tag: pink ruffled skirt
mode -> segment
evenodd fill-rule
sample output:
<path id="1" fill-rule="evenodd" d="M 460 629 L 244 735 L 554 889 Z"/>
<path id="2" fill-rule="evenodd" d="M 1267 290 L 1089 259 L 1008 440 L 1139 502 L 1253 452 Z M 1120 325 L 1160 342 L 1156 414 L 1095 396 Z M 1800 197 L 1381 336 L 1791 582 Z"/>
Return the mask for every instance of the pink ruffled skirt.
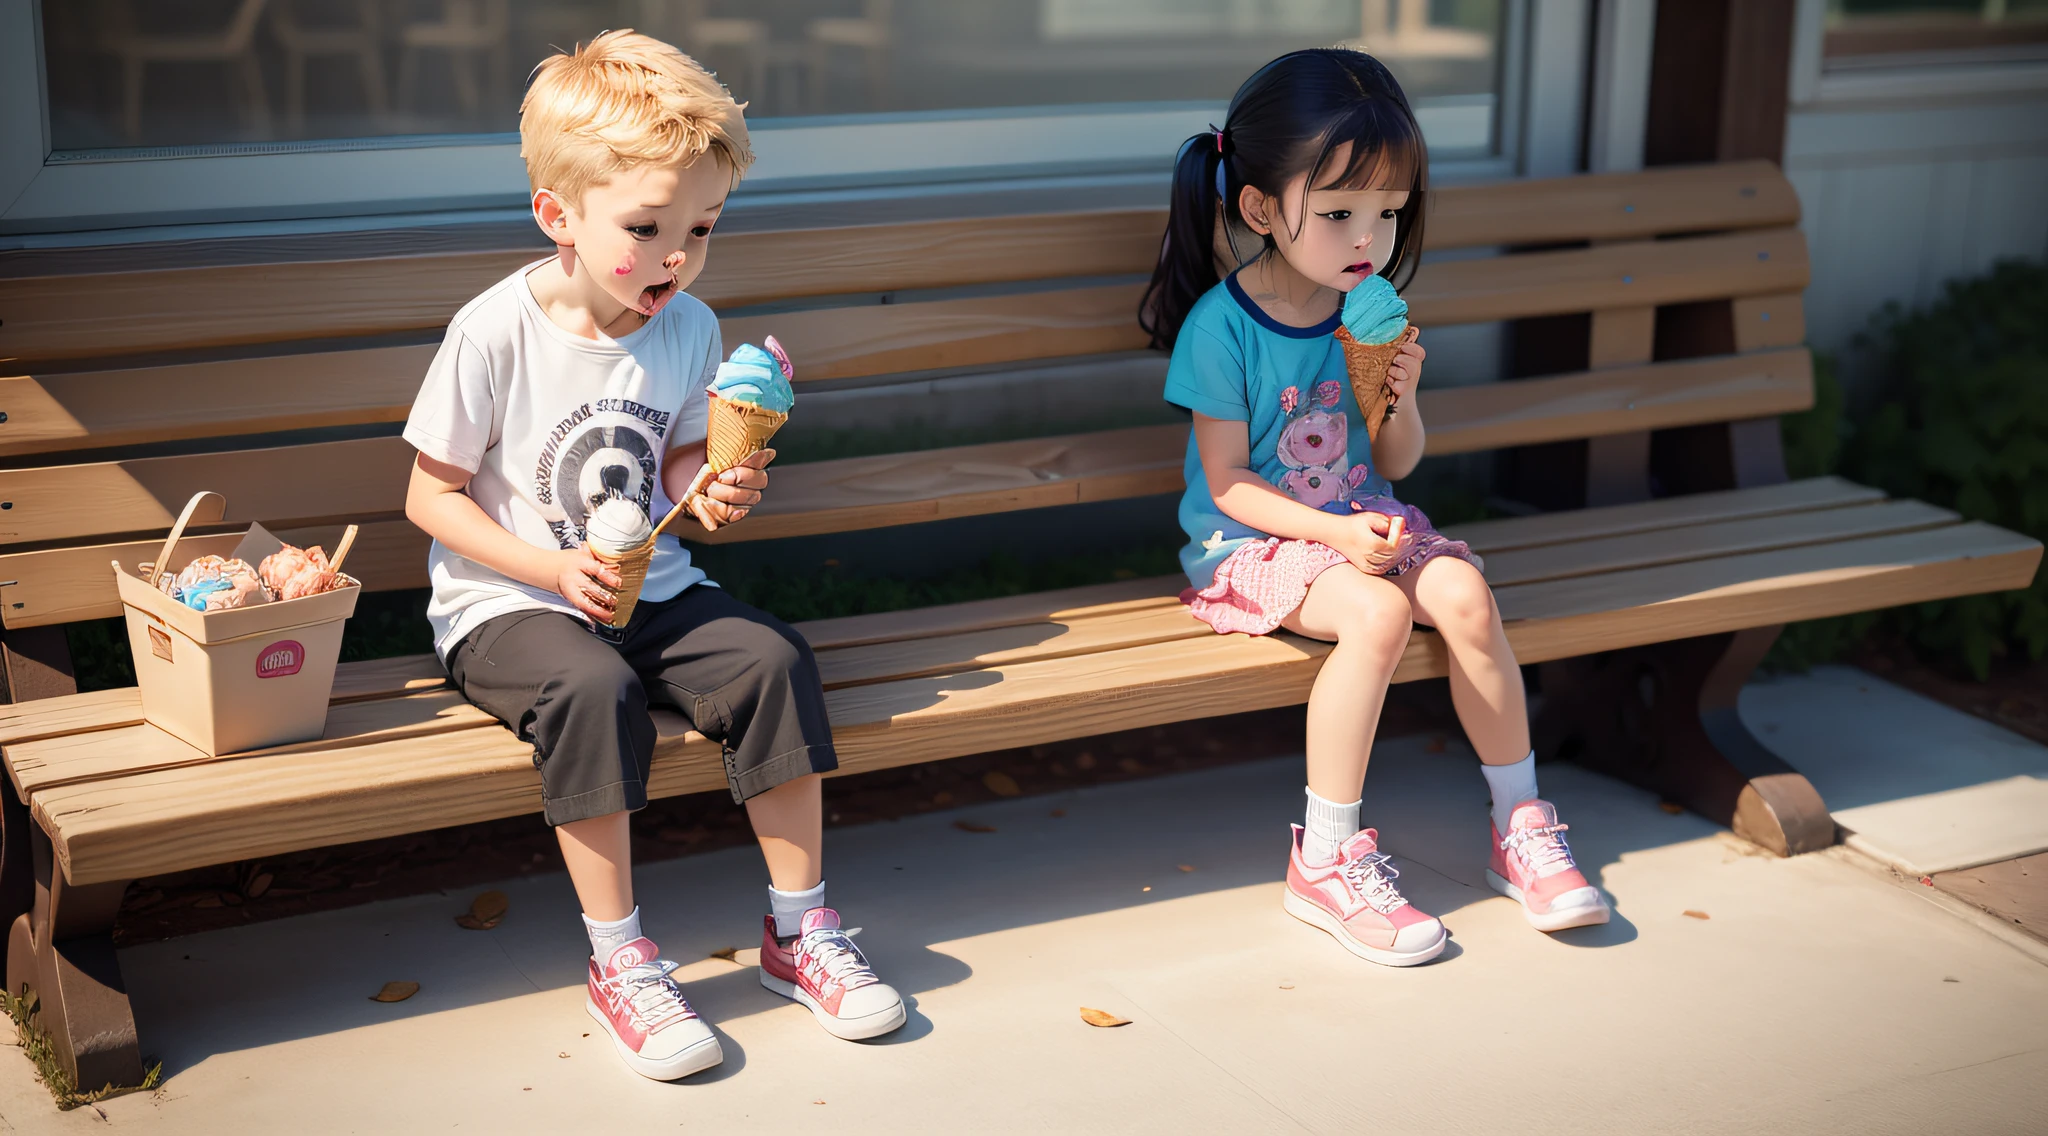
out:
<path id="1" fill-rule="evenodd" d="M 1269 634 L 1302 603 L 1311 585 L 1326 569 L 1349 562 L 1342 553 L 1321 542 L 1270 537 L 1263 541 L 1247 541 L 1217 566 L 1211 585 L 1203 589 L 1186 589 L 1180 597 L 1192 614 L 1220 633 Z M 1359 501 L 1364 510 L 1405 517 L 1406 529 L 1398 556 L 1379 574 L 1390 578 L 1410 573 L 1437 556 L 1452 555 L 1484 569 L 1482 560 L 1465 543 L 1441 536 L 1421 510 L 1384 497 Z"/>

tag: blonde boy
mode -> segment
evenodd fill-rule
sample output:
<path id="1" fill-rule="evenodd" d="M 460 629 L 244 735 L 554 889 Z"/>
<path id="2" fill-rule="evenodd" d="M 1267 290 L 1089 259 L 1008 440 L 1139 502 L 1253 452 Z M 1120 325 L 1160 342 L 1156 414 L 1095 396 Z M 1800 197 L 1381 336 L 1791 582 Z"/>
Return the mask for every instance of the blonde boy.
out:
<path id="1" fill-rule="evenodd" d="M 741 108 L 707 71 L 669 45 L 623 30 L 543 62 L 522 105 L 521 137 L 535 220 L 557 249 L 490 288 L 456 314 L 417 399 L 403 436 L 418 449 L 406 514 L 434 539 L 429 561 L 437 651 L 463 694 L 533 744 L 547 822 L 555 827 L 591 943 L 587 1005 L 633 1070 L 661 1080 L 686 1076 L 722 1061 L 718 1039 L 692 1010 L 641 926 L 631 887 L 629 813 L 644 806 L 655 737 L 648 704 L 669 704 L 724 747 L 732 794 L 746 805 L 773 880 L 763 939 L 762 984 L 808 1005 L 827 1030 L 846 1038 L 874 1037 L 904 1022 L 901 998 L 878 979 L 823 900 L 819 775 L 837 767 L 815 661 L 804 639 L 774 617 L 740 603 L 708 581 L 675 536 L 662 537 L 631 622 L 615 632 L 605 626 L 619 579 L 584 546 L 584 523 L 600 503 L 622 498 L 651 518 L 663 517 L 705 462 L 706 387 L 723 356 L 716 318 L 685 290 L 704 268 L 709 238 L 730 191 L 752 159 Z M 718 478 L 697 518 L 709 530 L 740 520 L 766 489 L 771 449 Z"/>

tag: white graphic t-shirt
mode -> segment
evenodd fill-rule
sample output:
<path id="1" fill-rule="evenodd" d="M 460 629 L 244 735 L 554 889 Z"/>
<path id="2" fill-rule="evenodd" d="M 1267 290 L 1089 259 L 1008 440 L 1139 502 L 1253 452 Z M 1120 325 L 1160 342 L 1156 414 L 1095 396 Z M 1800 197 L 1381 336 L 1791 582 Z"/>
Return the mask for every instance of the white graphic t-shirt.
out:
<path id="1" fill-rule="evenodd" d="M 499 282 L 457 312 L 422 385 L 402 436 L 425 455 L 473 473 L 466 492 L 501 526 L 529 543 L 547 549 L 581 548 L 586 515 L 610 495 L 632 500 L 657 522 L 672 507 L 660 483 L 666 452 L 705 439 L 708 407 L 705 391 L 723 354 L 717 320 L 703 302 L 679 293 L 643 327 L 621 338 L 583 339 L 552 323 L 536 301 L 525 277 L 540 261 Z M 562 595 L 515 581 L 435 543 L 428 560 L 433 594 L 428 612 L 441 658 L 482 622 L 518 610 L 549 609 L 583 618 Z M 658 543 L 641 595 L 644 602 L 667 600 L 706 578 L 676 537 L 666 533 Z"/>

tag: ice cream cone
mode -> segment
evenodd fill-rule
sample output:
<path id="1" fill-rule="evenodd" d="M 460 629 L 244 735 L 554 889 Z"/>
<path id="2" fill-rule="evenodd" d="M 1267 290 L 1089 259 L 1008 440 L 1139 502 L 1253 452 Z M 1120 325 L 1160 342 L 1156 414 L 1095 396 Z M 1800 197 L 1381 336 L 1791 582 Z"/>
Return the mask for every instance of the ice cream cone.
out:
<path id="1" fill-rule="evenodd" d="M 1356 400 L 1366 421 L 1369 438 L 1375 440 L 1386 418 L 1394 412 L 1394 400 L 1386 378 L 1388 370 L 1400 347 L 1416 338 L 1420 332 L 1410 323 L 1398 337 L 1384 344 L 1367 344 L 1359 342 L 1346 328 L 1340 326 L 1334 334 L 1343 349 L 1350 383 Z"/>
<path id="2" fill-rule="evenodd" d="M 738 465 L 749 456 L 762 449 L 788 419 L 788 415 L 711 394 L 709 398 L 709 416 L 707 426 L 707 461 L 714 476 Z"/>
<path id="3" fill-rule="evenodd" d="M 595 557 L 619 575 L 622 584 L 613 592 L 614 601 L 613 615 L 607 626 L 620 629 L 629 623 L 647 576 L 656 542 L 651 538 L 637 546 L 616 555 L 600 544 L 586 542 L 586 546 Z"/>

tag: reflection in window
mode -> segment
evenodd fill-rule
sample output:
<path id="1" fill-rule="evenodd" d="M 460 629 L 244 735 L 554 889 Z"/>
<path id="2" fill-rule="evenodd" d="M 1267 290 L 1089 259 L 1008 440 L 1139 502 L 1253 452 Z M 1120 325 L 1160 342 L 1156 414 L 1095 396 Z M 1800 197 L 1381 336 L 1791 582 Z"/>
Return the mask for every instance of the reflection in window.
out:
<path id="1" fill-rule="evenodd" d="M 2048 0 L 1829 0 L 1823 53 L 1830 68 L 1919 61 L 1938 62 L 1946 59 L 2048 56 Z"/>
<path id="2" fill-rule="evenodd" d="M 1415 99 L 1476 108 L 1488 124 L 1496 91 L 1504 0 L 708 0 L 43 0 L 41 11 L 53 149 L 64 152 L 141 147 L 233 148 L 238 145 L 513 131 L 526 74 L 556 45 L 570 45 L 608 28 L 634 27 L 675 43 L 713 69 L 750 108 L 750 118 L 1084 104 L 1220 102 L 1259 64 L 1288 49 L 1341 42 L 1361 44 L 1383 57 Z"/>

